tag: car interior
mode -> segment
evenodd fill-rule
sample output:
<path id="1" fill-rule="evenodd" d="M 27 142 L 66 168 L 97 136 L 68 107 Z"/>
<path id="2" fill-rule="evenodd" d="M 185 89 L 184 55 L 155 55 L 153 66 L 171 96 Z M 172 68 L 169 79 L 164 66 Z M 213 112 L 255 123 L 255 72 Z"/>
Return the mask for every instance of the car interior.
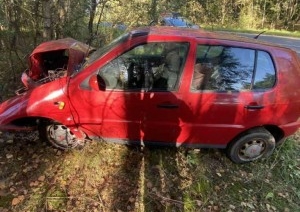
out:
<path id="1" fill-rule="evenodd" d="M 186 56 L 188 47 L 188 43 L 176 43 L 150 43 L 138 46 L 128 51 L 110 62 L 99 71 L 99 75 L 103 78 L 106 83 L 107 89 L 137 90 L 174 90 L 180 77 Z"/>

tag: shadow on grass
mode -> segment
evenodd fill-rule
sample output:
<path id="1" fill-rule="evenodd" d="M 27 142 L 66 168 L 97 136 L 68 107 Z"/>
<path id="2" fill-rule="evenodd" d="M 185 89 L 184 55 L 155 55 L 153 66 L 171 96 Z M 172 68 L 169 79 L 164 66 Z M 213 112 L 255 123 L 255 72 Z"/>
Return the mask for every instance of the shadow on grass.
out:
<path id="1" fill-rule="evenodd" d="M 1 170 L 0 189 L 0 211 L 133 211 L 269 211 L 292 211 L 299 210 L 300 188 L 300 159 L 298 155 L 299 143 L 294 140 L 289 141 L 276 150 L 271 158 L 253 163 L 241 165 L 234 164 L 227 159 L 222 151 L 212 149 L 208 150 L 194 150 L 170 148 L 141 148 L 100 142 L 90 142 L 84 149 L 65 152 L 61 152 L 38 141 L 25 141 L 21 139 L 12 142 L 1 142 L 0 165 Z"/>

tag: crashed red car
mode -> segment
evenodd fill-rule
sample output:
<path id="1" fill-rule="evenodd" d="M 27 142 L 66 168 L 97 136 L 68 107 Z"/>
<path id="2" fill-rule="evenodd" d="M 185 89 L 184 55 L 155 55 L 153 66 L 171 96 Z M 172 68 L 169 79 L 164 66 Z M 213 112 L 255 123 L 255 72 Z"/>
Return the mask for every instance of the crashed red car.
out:
<path id="1" fill-rule="evenodd" d="M 107 141 L 144 145 L 156 144 L 199 148 L 203 147 L 226 148 L 227 154 L 232 161 L 242 163 L 269 156 L 273 151 L 276 145 L 295 132 L 300 127 L 300 92 L 298 88 L 300 79 L 300 64 L 297 54 L 289 49 L 252 39 L 194 29 L 167 27 L 148 27 L 134 30 L 123 35 L 107 46 L 94 52 L 79 70 L 55 80 L 28 90 L 20 95 L 3 102 L 0 106 L 0 130 L 39 130 L 41 137 L 47 140 L 56 147 L 61 149 L 72 148 L 82 144 L 84 140 L 102 138 Z"/>
<path id="2" fill-rule="evenodd" d="M 79 68 L 83 61 L 89 54 L 95 50 L 94 48 L 81 42 L 71 38 L 66 38 L 44 42 L 37 46 L 30 55 L 28 59 L 28 64 L 29 68 L 22 74 L 21 80 L 25 87 L 20 89 L 16 91 L 17 95 L 29 89 L 67 75 L 71 75 L 75 70 Z"/>

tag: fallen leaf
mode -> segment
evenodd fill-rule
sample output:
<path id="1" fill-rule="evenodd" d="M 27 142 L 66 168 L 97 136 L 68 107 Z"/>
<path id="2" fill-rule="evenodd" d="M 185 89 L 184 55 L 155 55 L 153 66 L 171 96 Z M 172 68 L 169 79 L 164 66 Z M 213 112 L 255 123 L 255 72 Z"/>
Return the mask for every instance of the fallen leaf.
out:
<path id="1" fill-rule="evenodd" d="M 39 185 L 39 182 L 37 181 L 33 181 L 35 182 L 30 182 L 29 186 L 30 184 L 30 187 L 34 187 Z"/>
<path id="2" fill-rule="evenodd" d="M 45 180 L 45 176 L 43 175 L 39 177 L 38 180 L 38 181 L 43 182 Z"/>
<path id="3" fill-rule="evenodd" d="M 13 158 L 13 155 L 11 154 L 6 154 L 6 158 L 9 159 Z"/>
<path id="4" fill-rule="evenodd" d="M 217 206 L 213 206 L 213 210 L 215 211 L 219 211 L 219 207 Z"/>
<path id="5" fill-rule="evenodd" d="M 13 140 L 11 139 L 9 140 L 7 140 L 6 143 L 11 144 L 13 143 Z"/>
<path id="6" fill-rule="evenodd" d="M 274 193 L 273 192 L 269 192 L 266 196 L 265 199 L 272 199 L 274 197 Z"/>
<path id="7" fill-rule="evenodd" d="M 20 203 L 20 200 L 18 198 L 14 198 L 12 201 L 12 206 L 14 206 Z"/>
<path id="8" fill-rule="evenodd" d="M 135 198 L 131 197 L 129 198 L 129 202 L 131 202 L 131 203 L 135 201 Z"/>
<path id="9" fill-rule="evenodd" d="M 199 207 L 202 206 L 202 201 L 198 200 L 196 200 L 197 207 L 198 205 Z"/>
<path id="10" fill-rule="evenodd" d="M 153 187 L 152 190 L 152 192 L 156 193 L 158 190 L 156 187 Z"/>
<path id="11" fill-rule="evenodd" d="M 236 207 L 233 205 L 229 205 L 229 208 L 234 210 Z"/>
<path id="12" fill-rule="evenodd" d="M 21 201 L 22 201 L 26 198 L 25 197 L 24 195 L 20 195 L 19 197 L 18 195 L 18 199 Z"/>
<path id="13" fill-rule="evenodd" d="M 13 174 L 10 178 L 10 179 L 14 179 L 17 175 L 17 173 L 13 173 Z"/>
<path id="14" fill-rule="evenodd" d="M 14 206 L 18 204 L 23 201 L 25 197 L 23 196 L 25 195 L 20 195 L 22 196 L 19 196 L 13 199 L 12 202 L 12 206 Z"/>
<path id="15" fill-rule="evenodd" d="M 6 188 L 6 184 L 5 181 L 0 181 L 0 190 L 5 189 Z"/>
<path id="16" fill-rule="evenodd" d="M 147 182 L 147 188 L 152 188 L 153 186 L 151 182 Z"/>

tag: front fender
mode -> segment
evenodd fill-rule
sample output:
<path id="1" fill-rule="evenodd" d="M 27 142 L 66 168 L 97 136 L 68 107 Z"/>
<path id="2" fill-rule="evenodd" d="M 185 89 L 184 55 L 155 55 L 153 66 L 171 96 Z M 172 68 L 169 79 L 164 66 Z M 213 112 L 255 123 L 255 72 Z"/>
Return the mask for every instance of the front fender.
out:
<path id="1" fill-rule="evenodd" d="M 40 86 L 26 92 L 21 95 L 12 98 L 0 104 L 0 130 L 4 131 L 11 130 L 28 130 L 28 125 L 27 120 L 31 120 L 41 118 L 43 118 L 56 121 L 67 126 L 75 126 L 75 122 L 71 115 L 72 113 L 70 112 L 71 108 L 66 93 L 66 85 L 64 80 L 58 80 Z M 26 120 L 24 121 L 18 121 L 20 120 Z"/>
<path id="2" fill-rule="evenodd" d="M 28 103 L 28 99 L 27 96 L 23 95 L 21 96 L 17 96 L 10 99 L 0 104 L 0 130 L 5 130 L 8 126 L 6 125 L 11 125 L 11 123 L 12 121 L 23 117 L 26 116 L 26 108 Z"/>

